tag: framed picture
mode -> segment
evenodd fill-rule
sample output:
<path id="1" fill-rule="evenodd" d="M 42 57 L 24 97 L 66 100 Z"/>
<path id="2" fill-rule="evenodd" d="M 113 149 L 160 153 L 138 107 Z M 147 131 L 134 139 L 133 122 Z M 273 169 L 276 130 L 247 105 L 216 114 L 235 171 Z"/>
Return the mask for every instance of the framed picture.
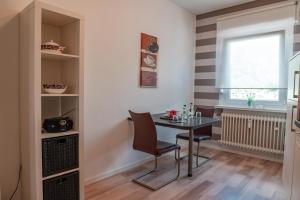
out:
<path id="1" fill-rule="evenodd" d="M 141 33 L 141 48 L 140 69 L 140 87 L 156 88 L 157 86 L 157 79 L 158 55 L 159 47 L 158 42 L 158 38 L 144 33 Z"/>

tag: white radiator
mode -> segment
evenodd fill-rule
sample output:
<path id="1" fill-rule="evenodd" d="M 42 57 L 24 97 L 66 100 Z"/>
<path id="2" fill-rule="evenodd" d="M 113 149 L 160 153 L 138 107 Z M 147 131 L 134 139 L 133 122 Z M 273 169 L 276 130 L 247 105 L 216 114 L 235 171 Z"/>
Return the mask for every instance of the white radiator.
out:
<path id="1" fill-rule="evenodd" d="M 221 142 L 226 145 L 231 146 L 243 148 L 250 150 L 282 154 L 284 151 L 284 146 L 285 130 L 286 120 L 285 115 L 277 115 L 273 116 L 254 113 L 247 113 L 245 114 L 228 111 L 222 113 L 222 131 Z"/>

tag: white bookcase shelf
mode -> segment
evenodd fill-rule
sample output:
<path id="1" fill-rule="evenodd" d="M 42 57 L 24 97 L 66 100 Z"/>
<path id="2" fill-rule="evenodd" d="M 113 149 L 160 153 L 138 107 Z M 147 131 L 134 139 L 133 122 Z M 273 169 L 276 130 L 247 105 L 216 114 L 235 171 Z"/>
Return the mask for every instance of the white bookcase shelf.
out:
<path id="1" fill-rule="evenodd" d="M 83 63 L 84 63 L 83 56 L 83 29 L 84 25 L 82 16 L 67 10 L 38 1 L 34 1 L 21 12 L 20 17 L 20 58 L 21 56 L 20 79 L 21 138 L 22 164 L 22 199 L 39 200 L 43 200 L 43 184 L 46 180 L 73 172 L 79 173 L 80 200 L 84 200 L 83 165 L 83 138 L 84 134 L 83 121 Z M 73 135 L 78 135 L 79 163 L 79 168 L 69 170 L 49 176 L 43 178 L 43 149 L 42 145 L 43 141 L 49 141 L 58 137 L 70 136 Z M 42 133 L 42 126 L 45 119 L 62 116 L 64 114 L 73 121 L 73 130 L 60 133 Z M 41 89 L 43 84 L 64 84 L 69 87 L 64 94 L 44 94 Z M 67 49 L 62 53 L 58 53 L 41 50 L 41 44 L 52 40 Z"/>
<path id="2" fill-rule="evenodd" d="M 77 94 L 41 94 L 42 97 L 78 97 L 81 95 Z"/>
<path id="3" fill-rule="evenodd" d="M 79 56 L 70 54 L 58 53 L 50 52 L 43 50 L 41 50 L 41 55 L 43 59 L 59 60 L 63 61 L 68 60 L 75 59 L 79 59 Z"/>
<path id="4" fill-rule="evenodd" d="M 79 170 L 79 168 L 74 168 L 76 169 L 69 170 L 64 172 L 49 176 L 45 177 L 43 177 L 43 180 L 45 180 L 53 178 L 64 175 L 65 174 L 71 173 Z"/>
<path id="5" fill-rule="evenodd" d="M 70 131 L 59 133 L 42 133 L 42 139 L 51 138 L 65 136 L 79 134 L 79 131 L 72 130 Z"/>

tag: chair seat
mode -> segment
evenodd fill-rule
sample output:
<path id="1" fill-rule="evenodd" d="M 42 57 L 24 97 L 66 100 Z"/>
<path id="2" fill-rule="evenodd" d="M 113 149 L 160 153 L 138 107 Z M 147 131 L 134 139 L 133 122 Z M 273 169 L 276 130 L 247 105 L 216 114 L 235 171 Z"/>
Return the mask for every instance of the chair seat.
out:
<path id="1" fill-rule="evenodd" d="M 207 135 L 194 135 L 194 142 L 198 142 L 208 140 L 212 139 L 211 138 L 211 137 Z M 185 140 L 189 140 L 189 133 L 179 133 L 181 134 L 177 134 L 176 137 L 176 138 Z"/>
<path id="2" fill-rule="evenodd" d="M 157 155 L 161 155 L 168 152 L 178 149 L 182 148 L 179 145 L 166 142 L 158 140 L 157 142 L 156 153 Z"/>

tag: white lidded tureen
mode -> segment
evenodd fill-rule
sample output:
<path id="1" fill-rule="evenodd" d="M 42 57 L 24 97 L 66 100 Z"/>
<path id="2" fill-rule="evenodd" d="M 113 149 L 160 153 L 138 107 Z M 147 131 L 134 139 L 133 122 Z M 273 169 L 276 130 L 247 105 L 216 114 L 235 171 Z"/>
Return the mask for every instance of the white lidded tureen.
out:
<path id="1" fill-rule="evenodd" d="M 41 49 L 47 51 L 58 53 L 62 53 L 66 47 L 61 46 L 53 41 L 52 39 L 50 42 L 46 42 L 41 45 Z"/>

